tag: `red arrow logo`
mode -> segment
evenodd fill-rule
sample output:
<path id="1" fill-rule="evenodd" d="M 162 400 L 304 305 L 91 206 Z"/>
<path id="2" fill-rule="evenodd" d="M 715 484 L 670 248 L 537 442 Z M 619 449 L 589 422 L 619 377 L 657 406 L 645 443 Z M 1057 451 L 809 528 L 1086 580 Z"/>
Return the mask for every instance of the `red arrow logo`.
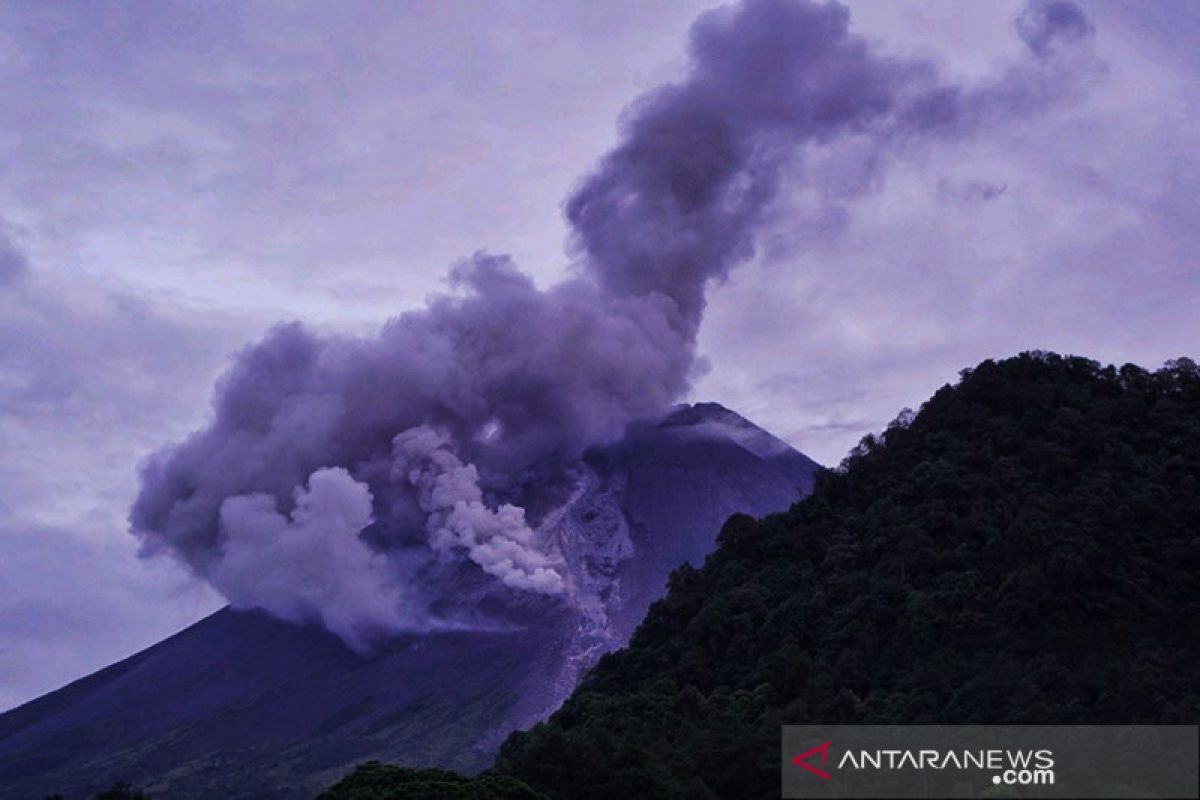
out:
<path id="1" fill-rule="evenodd" d="M 827 772 L 812 765 L 807 763 L 807 759 L 820 752 L 820 762 L 823 767 L 826 763 L 828 750 L 832 743 L 827 741 L 792 758 L 792 763 L 826 780 L 830 779 L 831 775 Z"/>

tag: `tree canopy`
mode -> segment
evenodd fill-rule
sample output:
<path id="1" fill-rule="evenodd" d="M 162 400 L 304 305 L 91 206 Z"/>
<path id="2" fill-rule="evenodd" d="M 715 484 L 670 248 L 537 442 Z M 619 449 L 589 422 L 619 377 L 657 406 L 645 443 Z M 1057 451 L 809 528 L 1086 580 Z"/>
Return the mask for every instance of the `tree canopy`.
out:
<path id="1" fill-rule="evenodd" d="M 319 796 L 317 800 L 546 800 L 516 779 L 490 774 L 471 779 L 454 772 L 435 768 L 415 769 L 382 764 L 377 761 L 371 761 L 360 765 L 349 775 Z"/>
<path id="2" fill-rule="evenodd" d="M 941 388 L 916 414 L 904 413 L 883 433 L 866 437 L 837 470 L 823 472 L 812 495 L 785 513 L 758 520 L 736 515 L 720 531 L 717 548 L 701 569 L 681 566 L 626 648 L 603 658 L 550 720 L 509 738 L 493 768 L 476 782 L 511 777 L 561 800 L 613 798 L 777 798 L 781 724 L 1197 723 L 1200 711 L 1200 369 L 1184 358 L 1154 372 L 1037 352 L 965 370 L 958 385 Z"/>

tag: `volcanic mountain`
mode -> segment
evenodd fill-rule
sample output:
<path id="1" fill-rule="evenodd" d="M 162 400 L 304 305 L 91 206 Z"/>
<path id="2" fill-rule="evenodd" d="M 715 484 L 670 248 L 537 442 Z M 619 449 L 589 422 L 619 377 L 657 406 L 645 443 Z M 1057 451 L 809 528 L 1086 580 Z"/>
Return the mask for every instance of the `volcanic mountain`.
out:
<path id="1" fill-rule="evenodd" d="M 26 798 L 52 792 L 79 797 L 123 779 L 163 797 L 309 798 L 363 759 L 473 771 L 487 765 L 507 733 L 546 717 L 572 691 L 580 674 L 603 653 L 625 644 L 651 602 L 663 593 L 669 572 L 684 562 L 698 564 L 711 549 L 723 521 L 737 511 L 757 515 L 783 510 L 812 489 L 816 463 L 719 404 L 682 405 L 660 421 L 632 426 L 623 441 L 589 452 L 578 467 L 573 493 L 541 519 L 539 532 L 556 540 L 576 583 L 590 588 L 591 606 L 575 607 L 548 598 L 528 597 L 504 611 L 504 624 L 485 629 L 395 636 L 362 655 L 323 629 L 279 621 L 260 612 L 226 608 L 138 654 L 0 716 L 0 798 Z"/>

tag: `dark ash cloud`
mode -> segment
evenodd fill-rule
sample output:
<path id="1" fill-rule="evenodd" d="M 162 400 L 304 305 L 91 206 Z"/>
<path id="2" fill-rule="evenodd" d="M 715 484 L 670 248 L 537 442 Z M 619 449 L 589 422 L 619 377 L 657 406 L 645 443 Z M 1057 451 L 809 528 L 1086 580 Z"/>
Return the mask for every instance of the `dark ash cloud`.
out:
<path id="1" fill-rule="evenodd" d="M 786 177 L 801 175 L 809 157 L 852 143 L 867 171 L 851 180 L 809 174 L 808 191 L 837 204 L 877 187 L 889 160 L 929 141 L 970 136 L 989 125 L 1015 121 L 1057 102 L 1070 75 L 1054 66 L 1050 33 L 1043 54 L 978 87 L 948 83 L 931 61 L 892 59 L 849 31 L 849 13 L 843 6 L 790 0 L 751 0 L 700 16 L 690 34 L 690 66 L 684 79 L 652 91 L 632 104 L 621 117 L 621 140 L 566 201 L 576 269 L 573 278 L 541 291 L 505 257 L 479 253 L 451 271 L 452 291 L 389 322 L 375 339 L 319 337 L 298 324 L 277 327 L 264 341 L 243 350 L 217 387 L 211 424 L 147 461 L 130 522 L 146 554 L 169 553 L 218 588 L 235 605 L 260 607 L 285 618 L 318 620 L 359 648 L 381 632 L 462 624 L 434 610 L 440 595 L 455 591 L 430 579 L 449 560 L 483 572 L 507 591 L 560 596 L 570 603 L 580 591 L 558 567 L 559 555 L 515 501 L 531 485 L 568 485 L 571 465 L 586 447 L 619 437 L 630 421 L 660 413 L 687 391 L 697 369 L 695 348 L 708 286 L 754 255 L 755 239 Z M 1042 27 L 1069 30 L 1057 15 Z"/>

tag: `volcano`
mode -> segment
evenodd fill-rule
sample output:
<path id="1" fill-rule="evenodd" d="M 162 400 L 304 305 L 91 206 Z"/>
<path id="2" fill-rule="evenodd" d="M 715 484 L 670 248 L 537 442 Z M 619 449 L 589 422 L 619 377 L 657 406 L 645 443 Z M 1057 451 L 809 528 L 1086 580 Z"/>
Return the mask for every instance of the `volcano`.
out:
<path id="1" fill-rule="evenodd" d="M 547 598 L 528 598 L 493 628 L 393 636 L 366 653 L 356 652 L 323 628 L 280 621 L 260 612 L 225 608 L 156 645 L 0 716 L 0 798 L 27 798 L 53 792 L 80 797 L 121 780 L 161 797 L 308 798 L 343 775 L 351 765 L 369 759 L 474 772 L 487 765 L 507 733 L 545 718 L 572 691 L 580 675 L 604 653 L 626 643 L 651 602 L 663 594 L 669 572 L 686 561 L 698 565 L 713 547 L 720 524 L 734 512 L 760 515 L 783 510 L 811 490 L 817 463 L 733 412 L 713 403 L 681 406 L 661 420 L 631 426 L 623 441 L 590 451 L 578 466 L 573 492 L 540 520 L 539 533 L 556 541 L 576 584 L 588 587 L 591 603 L 578 608 Z"/>

